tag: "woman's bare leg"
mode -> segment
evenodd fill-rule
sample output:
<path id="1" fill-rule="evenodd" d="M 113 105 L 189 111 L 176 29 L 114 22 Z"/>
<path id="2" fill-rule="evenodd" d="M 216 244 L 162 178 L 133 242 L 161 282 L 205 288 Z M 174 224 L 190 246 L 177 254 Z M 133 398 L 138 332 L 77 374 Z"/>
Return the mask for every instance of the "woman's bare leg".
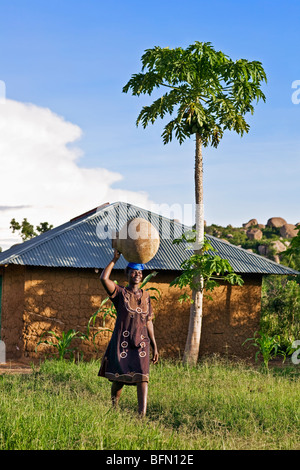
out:
<path id="1" fill-rule="evenodd" d="M 121 394 L 122 390 L 124 384 L 120 382 L 113 382 L 112 385 L 111 389 L 111 393 L 112 405 L 115 407 L 117 407 Z"/>
<path id="2" fill-rule="evenodd" d="M 137 383 L 137 389 L 138 407 L 138 411 L 140 416 L 145 416 L 146 414 L 147 406 L 148 386 L 148 382 L 140 382 L 142 383 Z"/>

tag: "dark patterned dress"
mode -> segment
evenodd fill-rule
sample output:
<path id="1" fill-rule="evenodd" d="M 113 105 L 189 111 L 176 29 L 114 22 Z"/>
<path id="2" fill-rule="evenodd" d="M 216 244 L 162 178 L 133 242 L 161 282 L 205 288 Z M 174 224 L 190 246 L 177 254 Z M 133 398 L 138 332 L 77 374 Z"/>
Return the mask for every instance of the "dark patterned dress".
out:
<path id="1" fill-rule="evenodd" d="M 110 297 L 117 311 L 117 317 L 115 327 L 110 341 L 102 361 L 98 376 L 105 377 L 111 381 L 116 381 L 134 385 L 139 382 L 149 381 L 150 343 L 146 322 L 152 319 L 153 315 L 149 293 L 140 289 L 135 293 L 126 287 L 116 285 L 116 288 L 112 296 Z"/>

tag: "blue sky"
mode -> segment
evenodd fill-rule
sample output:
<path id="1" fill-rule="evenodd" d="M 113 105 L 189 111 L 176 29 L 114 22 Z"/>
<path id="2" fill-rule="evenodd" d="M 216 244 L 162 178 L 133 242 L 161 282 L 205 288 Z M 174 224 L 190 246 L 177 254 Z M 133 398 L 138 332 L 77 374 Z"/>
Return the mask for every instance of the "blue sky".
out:
<path id="1" fill-rule="evenodd" d="M 300 169 L 299 155 L 300 133 L 300 106 L 291 102 L 293 81 L 300 80 L 299 41 L 300 2 L 295 0 L 279 1 L 191 0 L 187 3 L 176 0 L 144 2 L 140 1 L 64 0 L 47 2 L 27 0 L 0 0 L 0 79 L 6 84 L 6 99 L 20 104 L 31 104 L 37 107 L 36 112 L 47 109 L 70 125 L 67 130 L 72 134 L 62 143 L 65 149 L 78 152 L 73 164 L 82 169 L 104 169 L 98 181 L 100 187 L 109 180 L 110 192 L 92 195 L 84 202 L 94 207 L 104 202 L 100 197 L 123 195 L 112 190 L 134 193 L 143 194 L 141 206 L 149 201 L 159 204 L 189 204 L 194 202 L 194 143 L 193 138 L 180 146 L 176 141 L 164 146 L 161 137 L 162 126 L 160 122 L 144 130 L 134 125 L 139 109 L 150 100 L 146 97 L 137 98 L 122 92 L 122 88 L 133 73 L 140 71 L 140 59 L 145 49 L 158 45 L 162 47 L 185 47 L 196 41 L 210 41 L 215 48 L 235 59 L 261 60 L 267 74 L 268 84 L 263 88 L 268 101 L 258 105 L 253 116 L 249 117 L 250 133 L 242 138 L 233 134 L 226 134 L 217 150 L 208 148 L 204 150 L 204 199 L 205 217 L 208 223 L 239 226 L 255 216 L 261 224 L 274 216 L 281 216 L 291 223 L 299 223 Z M 15 164 L 5 177 L 14 181 L 18 172 L 19 200 L 6 194 L 14 188 L 10 185 L 0 192 L 0 207 L 19 206 L 14 212 L 16 219 L 31 214 L 21 206 L 32 206 L 32 200 L 26 199 L 29 183 L 21 176 L 29 154 L 13 147 L 15 139 L 11 138 L 8 144 L 12 155 L 18 154 Z M 37 164 L 46 175 L 51 152 L 42 152 Z M 74 208 L 65 209 L 61 217 L 67 219 L 77 213 L 76 198 L 74 193 Z M 52 213 L 43 208 L 43 214 L 31 215 L 56 224 L 59 220 L 50 220 Z M 23 133 L 39 134 L 38 127 L 33 127 Z M 6 166 L 5 146 L 0 167 Z M 56 193 L 55 184 L 52 191 L 50 175 L 48 192 Z M 14 119 L 11 113 L 10 129 L 14 127 Z M 17 105 L 14 112 L 21 112 Z M 34 180 L 29 184 L 34 187 Z"/>

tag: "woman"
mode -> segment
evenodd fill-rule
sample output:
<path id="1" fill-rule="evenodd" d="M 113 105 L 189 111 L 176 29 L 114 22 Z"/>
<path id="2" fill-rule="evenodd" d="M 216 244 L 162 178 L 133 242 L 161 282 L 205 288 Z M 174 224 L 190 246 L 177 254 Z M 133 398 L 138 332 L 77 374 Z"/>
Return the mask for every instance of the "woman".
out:
<path id="1" fill-rule="evenodd" d="M 153 316 L 149 293 L 139 288 L 142 278 L 143 265 L 129 263 L 126 269 L 128 284 L 125 288 L 116 284 L 110 279 L 112 269 L 120 257 L 120 253 L 115 250 L 113 259 L 102 272 L 100 279 L 115 307 L 117 312 L 116 324 L 109 344 L 103 358 L 100 370 L 98 375 L 107 378 L 112 381 L 111 396 L 113 405 L 117 406 L 124 384 L 137 385 L 138 411 L 141 416 L 146 415 L 149 375 L 149 356 L 150 344 L 153 350 L 152 363 L 158 363 L 158 353 L 152 320 Z"/>

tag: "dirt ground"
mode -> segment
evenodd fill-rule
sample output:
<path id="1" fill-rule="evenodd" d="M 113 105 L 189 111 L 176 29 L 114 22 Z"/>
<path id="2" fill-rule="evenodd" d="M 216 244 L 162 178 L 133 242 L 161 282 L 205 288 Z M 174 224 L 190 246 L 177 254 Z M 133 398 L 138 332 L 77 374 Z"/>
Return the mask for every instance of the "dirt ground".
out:
<path id="1" fill-rule="evenodd" d="M 23 361 L 13 361 L 7 360 L 7 362 L 5 363 L 0 363 L 0 376 L 4 374 L 28 374 L 32 373 L 33 370 L 29 362 Z"/>

